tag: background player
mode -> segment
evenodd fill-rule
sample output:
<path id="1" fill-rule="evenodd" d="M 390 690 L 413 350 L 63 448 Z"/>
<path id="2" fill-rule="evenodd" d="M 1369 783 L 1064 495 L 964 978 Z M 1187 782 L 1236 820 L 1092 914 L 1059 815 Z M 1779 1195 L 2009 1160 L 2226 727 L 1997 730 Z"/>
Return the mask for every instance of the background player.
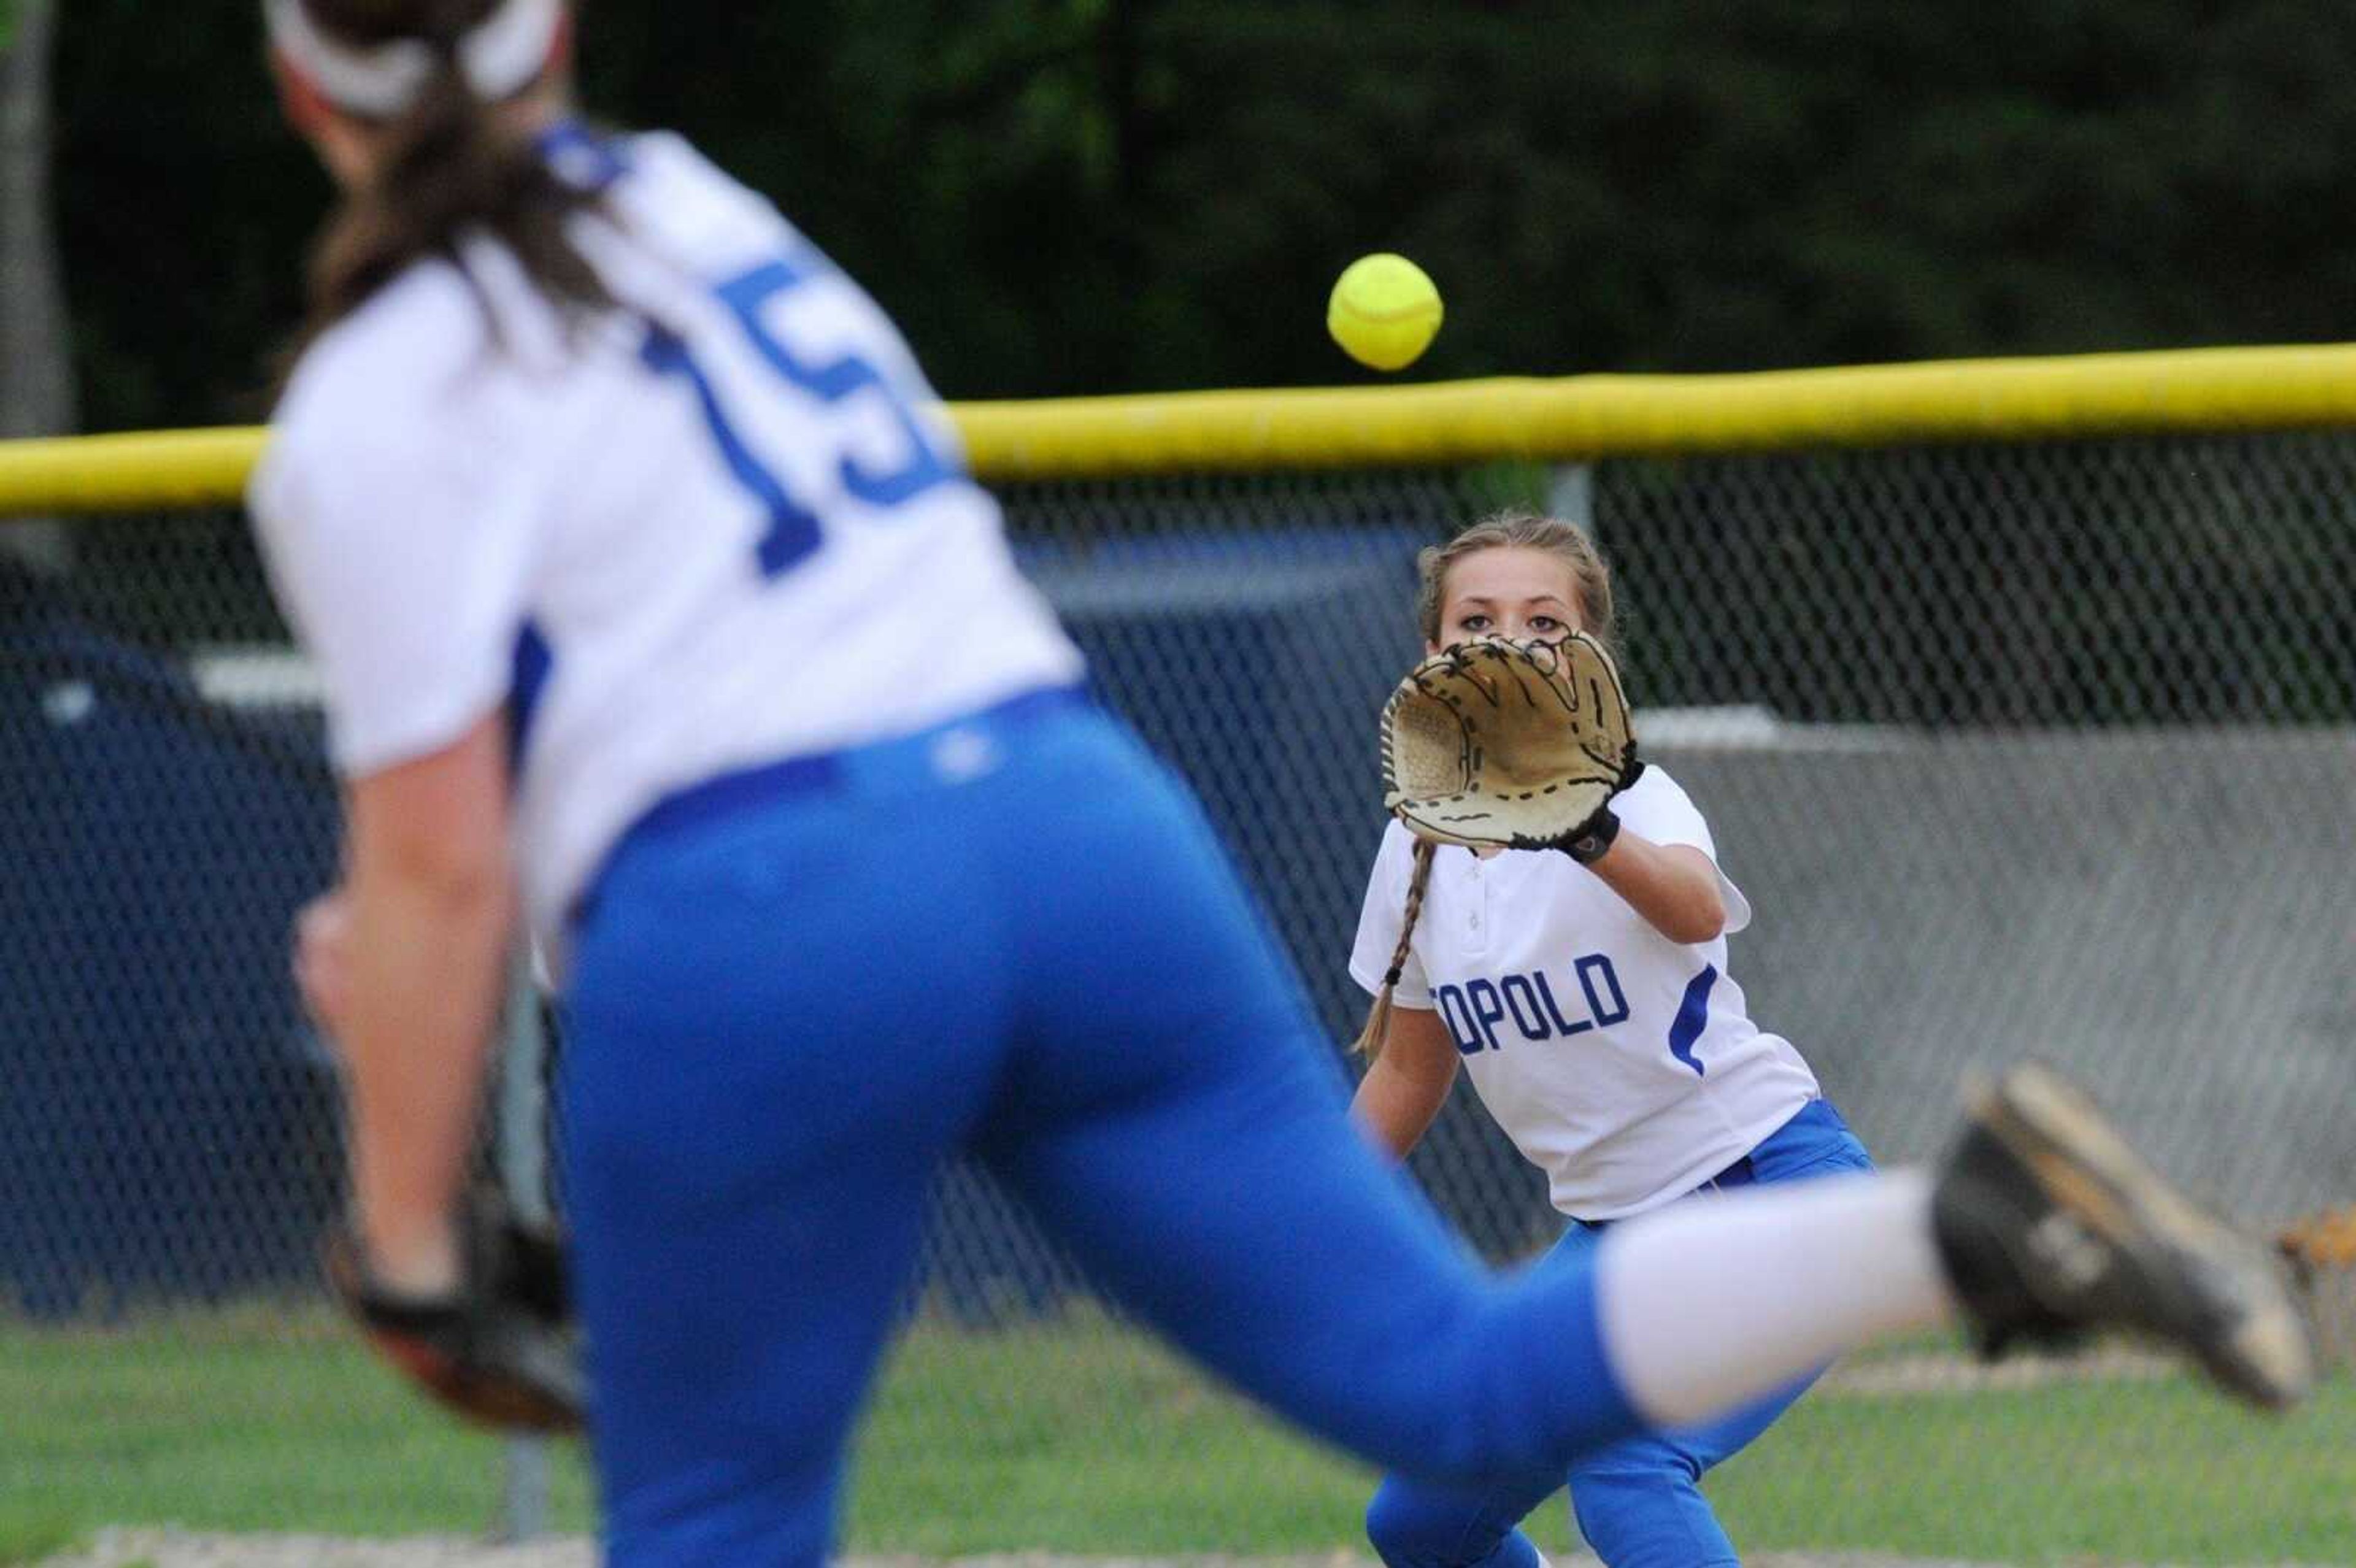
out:
<path id="1" fill-rule="evenodd" d="M 1463 1065 L 1486 1106 L 1523 1155 L 1547 1175 L 1551 1200 L 1571 1221 L 1546 1266 L 1589 1254 L 1607 1225 L 1695 1193 L 1871 1168 L 1869 1159 L 1792 1044 L 1754 1027 L 1729 968 L 1726 938 L 1750 923 L 1749 902 L 1719 867 L 1710 829 L 1684 791 L 1656 762 L 1603 810 L 1602 833 L 1573 852 L 1436 848 L 1395 823 L 1386 831 L 1365 897 L 1350 972 L 1379 999 L 1365 1045 L 1379 1051 L 1359 1086 L 1354 1110 L 1382 1148 L 1403 1159 L 1430 1125 Z M 1515 513 L 1485 520 L 1420 554 L 1417 613 L 1428 651 L 1484 636 L 1553 641 L 1581 629 L 1616 652 L 1612 585 L 1604 561 L 1583 530 L 1560 520 Z M 1702 1474 L 1757 1437 L 1805 1388 L 1805 1380 L 1703 1428 L 1642 1435 L 1582 1456 L 1568 1476 L 1580 1532 L 1610 1568 L 1714 1568 L 1738 1560 L 1697 1484 Z M 1390 1568 L 1532 1568 L 1539 1554 L 1515 1525 L 1563 1480 L 1540 1475 L 1461 1490 L 1389 1477 L 1368 1509 L 1368 1536 Z"/>
<path id="2" fill-rule="evenodd" d="M 1584 1266 L 1502 1285 L 1478 1278 L 1434 1217 L 1352 1132 L 1313 1021 L 1191 801 L 1074 687 L 1081 664 L 1012 557 L 908 352 L 880 310 L 771 208 L 672 136 L 598 137 L 567 117 L 568 11 L 556 0 L 268 0 L 287 110 L 344 191 L 313 264 L 314 318 L 251 500 L 287 617 L 322 671 L 332 756 L 346 783 L 348 973 L 327 1022 L 345 1051 L 356 1230 L 377 1292 L 428 1305 L 459 1288 L 452 1214 L 509 944 L 513 877 L 569 1005 L 560 1091 L 565 1193 L 596 1391 L 592 1429 L 611 1563 L 803 1564 L 827 1552 L 843 1446 L 913 1264 L 930 1178 L 954 1151 L 983 1157 L 1117 1296 L 1244 1390 L 1376 1461 L 1455 1476 L 1556 1468 L 1598 1443 L 1730 1408 L 1866 1335 L 1944 1318 L 1954 1300 L 2006 1328 L 2130 1320 L 2172 1335 L 2253 1398 L 2295 1398 L 2308 1376 L 2282 1283 L 2261 1254 L 2148 1202 L 2158 1188 L 2055 1089 L 2019 1081 L 1945 1179 L 1870 1179 L 1629 1229 Z M 2019 1248 L 2025 1226 L 2057 1219 L 2090 1231 L 2097 1274 L 2058 1283 Z M 2099 1216 L 2058 1210 L 2022 1159 L 2061 1157 L 2115 1199 Z"/>

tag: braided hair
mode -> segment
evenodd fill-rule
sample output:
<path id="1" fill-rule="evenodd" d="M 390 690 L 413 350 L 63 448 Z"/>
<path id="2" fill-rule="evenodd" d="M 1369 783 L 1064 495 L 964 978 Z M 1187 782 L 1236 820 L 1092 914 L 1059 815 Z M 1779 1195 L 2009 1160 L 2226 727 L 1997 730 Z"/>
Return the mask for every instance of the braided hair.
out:
<path id="1" fill-rule="evenodd" d="M 1394 1005 L 1394 991 L 1401 977 L 1427 893 L 1437 846 L 1433 841 L 1419 838 L 1414 845 L 1412 869 L 1405 904 L 1402 930 L 1386 971 L 1384 980 L 1366 1023 L 1353 1049 L 1358 1053 L 1376 1058 L 1386 1042 Z"/>

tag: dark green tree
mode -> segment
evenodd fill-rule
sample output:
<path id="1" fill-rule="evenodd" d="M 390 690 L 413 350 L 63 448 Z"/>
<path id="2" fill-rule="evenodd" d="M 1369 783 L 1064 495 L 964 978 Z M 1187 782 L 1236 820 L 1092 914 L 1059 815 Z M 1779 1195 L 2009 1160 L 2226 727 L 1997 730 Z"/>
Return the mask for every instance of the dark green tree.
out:
<path id="1" fill-rule="evenodd" d="M 2341 338 L 2356 253 L 2356 204 L 2344 199 L 2343 148 L 2356 144 L 2356 12 L 2319 0 L 2056 0 L 2033 7 L 1815 0 L 1761 7 L 1674 0 L 1580 5 L 1369 0 L 818 0 L 755 6 L 713 0 L 590 0 L 582 48 L 590 101 L 621 123 L 675 126 L 769 195 L 881 298 L 954 398 L 1364 379 L 1323 336 L 1324 291 L 1350 258 L 1391 248 L 1421 260 L 1448 294 L 1449 325 L 1417 376 L 1633 369 L 1723 370 L 1877 360 Z M 79 0 L 61 27 L 58 75 L 60 215 L 91 422 L 112 428 L 252 418 L 300 299 L 295 257 L 329 197 L 304 152 L 276 125 L 254 20 L 124 0 Z"/>

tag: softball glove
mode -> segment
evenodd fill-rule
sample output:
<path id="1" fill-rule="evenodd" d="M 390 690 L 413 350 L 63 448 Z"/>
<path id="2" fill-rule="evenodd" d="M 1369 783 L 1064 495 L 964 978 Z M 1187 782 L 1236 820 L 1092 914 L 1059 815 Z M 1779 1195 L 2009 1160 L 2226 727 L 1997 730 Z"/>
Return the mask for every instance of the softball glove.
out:
<path id="1" fill-rule="evenodd" d="M 1627 703 L 1614 664 L 1601 644 L 1581 632 L 1555 643 L 1483 638 L 1452 646 L 1422 661 L 1401 681 L 1383 710 L 1382 733 L 1386 807 L 1418 837 L 1436 843 L 1526 849 L 1558 848 L 1588 864 L 1606 851 L 1619 828 L 1609 802 L 1641 774 Z"/>

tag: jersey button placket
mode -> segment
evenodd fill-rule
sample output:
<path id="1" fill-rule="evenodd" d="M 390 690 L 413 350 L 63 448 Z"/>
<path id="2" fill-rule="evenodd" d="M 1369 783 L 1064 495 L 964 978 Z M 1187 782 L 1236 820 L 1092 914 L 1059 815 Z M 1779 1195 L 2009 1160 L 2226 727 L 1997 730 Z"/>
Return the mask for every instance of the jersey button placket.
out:
<path id="1" fill-rule="evenodd" d="M 1465 945 L 1469 953 L 1485 952 L 1487 922 L 1488 881 L 1482 861 L 1476 855 L 1472 859 L 1466 902 Z"/>

